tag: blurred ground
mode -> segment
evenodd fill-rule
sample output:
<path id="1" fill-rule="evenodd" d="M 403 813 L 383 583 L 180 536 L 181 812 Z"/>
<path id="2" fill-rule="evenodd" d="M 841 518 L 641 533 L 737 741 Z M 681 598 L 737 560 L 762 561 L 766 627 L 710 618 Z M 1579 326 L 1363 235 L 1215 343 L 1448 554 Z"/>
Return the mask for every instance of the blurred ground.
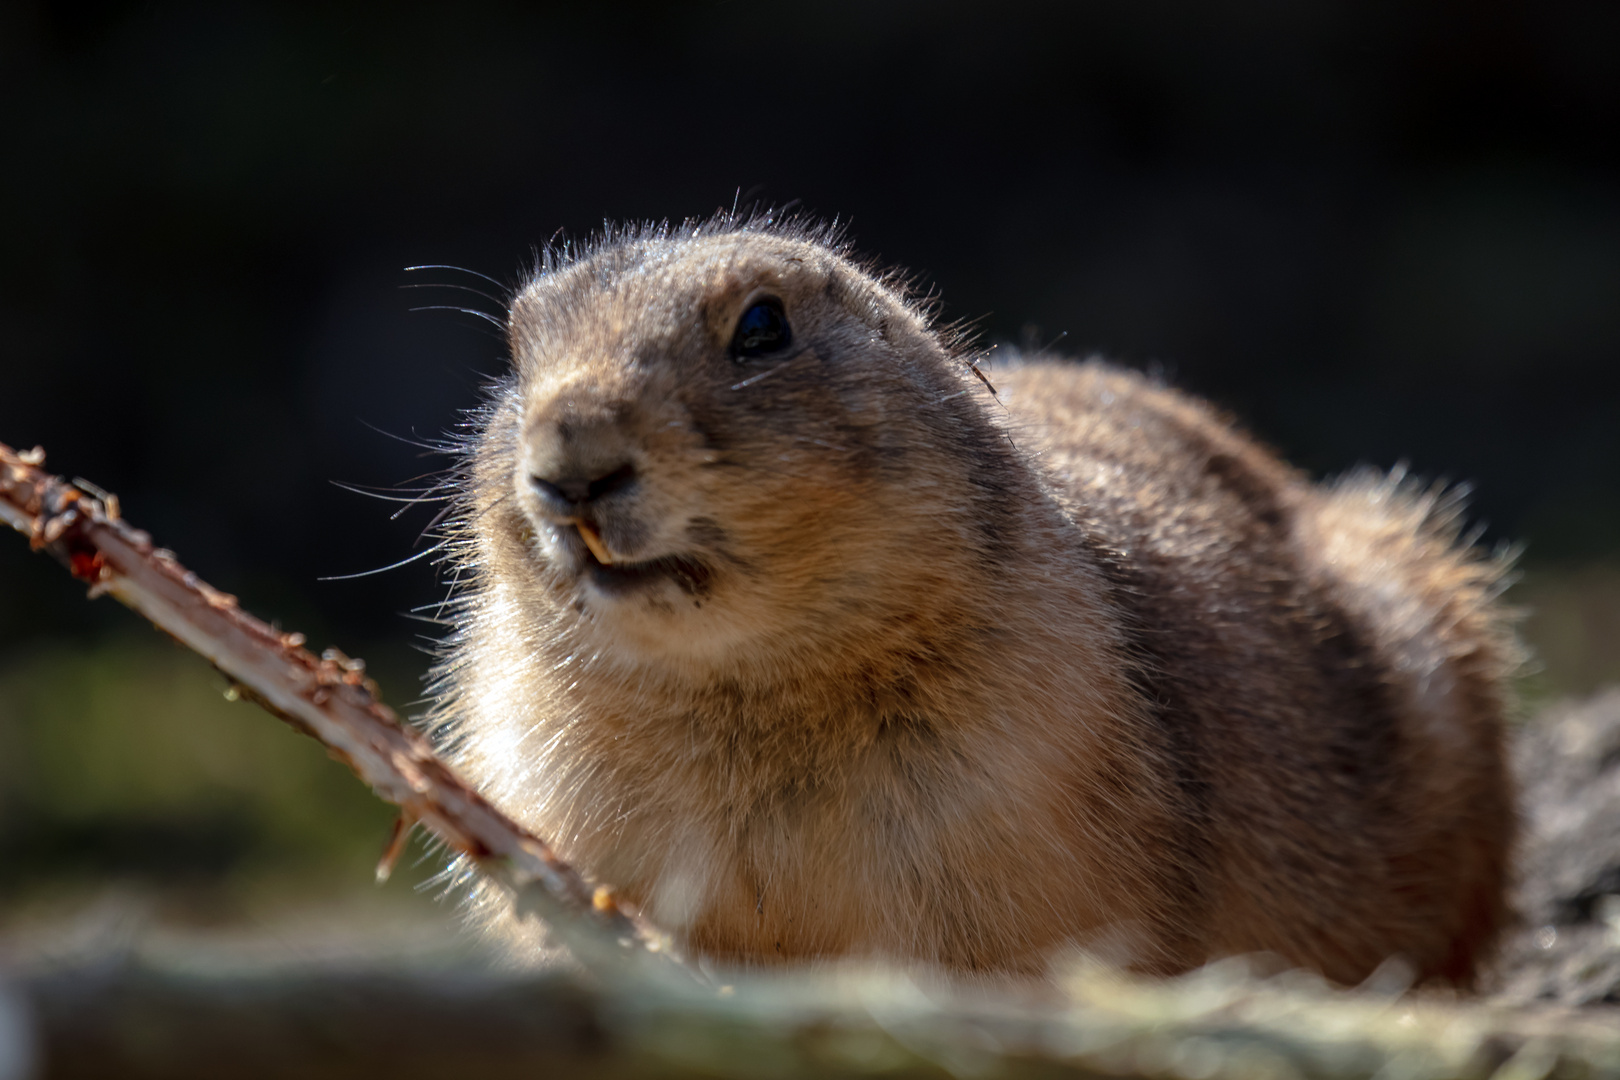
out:
<path id="1" fill-rule="evenodd" d="M 1515 754 L 1525 832 L 1519 862 L 1520 883 L 1515 901 L 1524 923 L 1501 956 L 1499 994 L 1508 1001 L 1555 1000 L 1569 1004 L 1620 1003 L 1620 687 L 1582 701 L 1563 701 L 1545 710 L 1521 731 Z"/>

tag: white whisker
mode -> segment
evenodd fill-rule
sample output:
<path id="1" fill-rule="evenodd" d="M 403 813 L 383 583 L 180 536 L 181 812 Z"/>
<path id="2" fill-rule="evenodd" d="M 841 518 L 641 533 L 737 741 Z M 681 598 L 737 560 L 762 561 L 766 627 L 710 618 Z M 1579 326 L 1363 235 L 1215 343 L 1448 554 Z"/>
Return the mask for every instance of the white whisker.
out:
<path id="1" fill-rule="evenodd" d="M 404 566 L 439 552 L 443 549 L 444 545 L 439 544 L 390 565 L 353 574 L 326 576 L 315 579 L 322 582 L 349 580 L 376 575 Z"/>

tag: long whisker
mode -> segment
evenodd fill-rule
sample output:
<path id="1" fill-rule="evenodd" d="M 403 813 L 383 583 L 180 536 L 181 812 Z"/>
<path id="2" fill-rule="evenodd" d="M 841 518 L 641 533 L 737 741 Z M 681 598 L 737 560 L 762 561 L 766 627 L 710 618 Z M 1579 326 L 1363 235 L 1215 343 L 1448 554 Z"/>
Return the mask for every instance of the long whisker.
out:
<path id="1" fill-rule="evenodd" d="M 467 286 L 449 283 L 407 283 L 398 287 L 402 289 L 440 288 L 466 292 L 488 300 L 498 305 L 504 310 L 507 305 L 505 301 L 482 290 Z"/>
<path id="2" fill-rule="evenodd" d="M 390 565 L 371 570 L 351 574 L 320 577 L 315 580 L 322 582 L 349 580 L 371 576 L 399 568 L 441 551 L 445 545 L 439 544 L 433 547 L 417 553 Z"/>
<path id="3" fill-rule="evenodd" d="M 423 265 L 408 266 L 403 269 L 408 272 L 432 269 L 443 269 L 463 273 L 483 279 L 503 291 L 507 288 L 503 283 L 485 274 L 465 268 L 447 264 L 421 264 Z"/>
<path id="4" fill-rule="evenodd" d="M 769 376 L 785 369 L 804 357 L 811 355 L 808 351 L 802 351 L 796 355 L 787 359 L 760 373 L 731 386 L 731 390 L 739 390 L 759 382 Z"/>
<path id="5" fill-rule="evenodd" d="M 401 616 L 408 619 L 431 625 L 444 626 L 452 626 L 456 625 L 452 621 L 416 614 L 412 612 L 401 612 Z"/>
<path id="6" fill-rule="evenodd" d="M 455 507 L 453 503 L 446 503 L 424 527 L 419 534 L 418 542 L 427 536 L 454 511 Z M 393 516 L 398 517 L 398 512 Z"/>
<path id="7" fill-rule="evenodd" d="M 424 441 L 418 438 L 408 438 L 382 428 L 362 418 L 357 418 L 361 424 L 376 433 L 422 450 L 437 454 L 455 455 L 459 450 L 452 438 L 435 442 Z"/>
<path id="8" fill-rule="evenodd" d="M 455 569 L 445 595 L 438 603 L 435 609 L 434 618 L 439 619 L 443 617 L 446 607 L 458 602 L 457 595 L 460 590 L 463 568 L 458 565 Z"/>
<path id="9" fill-rule="evenodd" d="M 449 483 L 428 488 L 416 489 L 391 488 L 387 489 L 370 488 L 330 479 L 331 485 L 348 492 L 380 500 L 415 505 L 430 502 L 438 502 L 453 498 L 453 488 Z M 403 495 L 389 493 L 404 491 L 408 493 Z"/>
<path id="10" fill-rule="evenodd" d="M 453 305 L 425 305 L 407 309 L 412 313 L 425 311 L 440 310 L 455 311 L 475 316 L 488 322 L 504 332 L 506 328 L 506 322 L 479 310 Z"/>
<path id="11" fill-rule="evenodd" d="M 445 551 L 443 562 L 450 562 L 454 569 L 445 596 L 434 605 L 425 605 L 412 611 L 421 611 L 430 606 L 434 607 L 433 620 L 443 619 L 446 607 L 458 603 L 463 573 L 467 568 L 465 563 L 455 558 L 455 551 L 449 540 L 444 540 L 429 551 Z M 514 494 L 509 490 L 463 523 L 469 527 L 478 521 L 486 514 L 504 504 Z M 446 507 L 444 512 L 451 512 L 456 507 L 453 503 Z M 442 516 L 430 524 L 430 528 L 442 521 Z"/>

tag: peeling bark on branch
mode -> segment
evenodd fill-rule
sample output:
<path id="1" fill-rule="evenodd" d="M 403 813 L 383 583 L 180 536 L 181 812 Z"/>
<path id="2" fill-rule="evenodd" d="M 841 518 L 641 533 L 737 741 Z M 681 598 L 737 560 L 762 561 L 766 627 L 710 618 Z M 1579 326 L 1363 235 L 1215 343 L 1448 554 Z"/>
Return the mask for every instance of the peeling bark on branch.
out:
<path id="1" fill-rule="evenodd" d="M 384 877 L 404 833 L 418 821 L 511 891 L 521 910 L 539 913 L 580 961 L 594 968 L 613 968 L 657 956 L 672 957 L 667 939 L 618 906 L 605 888 L 595 888 L 537 838 L 491 805 L 438 758 L 425 738 L 378 700 L 375 684 L 364 676 L 364 664 L 330 648 L 319 659 L 303 647 L 303 634 L 281 632 L 240 609 L 236 598 L 209 586 L 120 516 L 117 499 L 80 480 L 72 483 L 45 473 L 42 448 L 20 453 L 0 443 L 0 518 L 89 584 L 91 597 L 111 595 L 198 653 L 261 706 L 322 743 L 385 800 L 401 808 L 401 823 L 378 871 Z"/>

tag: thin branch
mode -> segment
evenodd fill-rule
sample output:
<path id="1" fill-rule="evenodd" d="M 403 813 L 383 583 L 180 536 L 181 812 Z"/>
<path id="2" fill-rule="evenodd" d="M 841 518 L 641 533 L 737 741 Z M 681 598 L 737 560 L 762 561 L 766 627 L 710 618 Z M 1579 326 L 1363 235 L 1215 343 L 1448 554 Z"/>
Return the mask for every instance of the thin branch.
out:
<path id="1" fill-rule="evenodd" d="M 427 740 L 378 700 L 376 684 L 364 676 L 364 663 L 329 649 L 319 659 L 303 647 L 303 634 L 281 632 L 239 608 L 236 598 L 211 587 L 120 517 L 117 500 L 84 481 L 71 483 L 43 471 L 43 449 L 20 453 L 0 443 L 0 520 L 29 537 L 32 548 L 49 552 L 90 587 L 90 597 L 113 596 L 207 659 L 247 697 L 323 744 L 385 800 L 401 808 L 397 838 L 417 822 L 426 826 L 490 877 L 510 889 L 520 910 L 539 914 L 580 961 L 594 968 L 617 968 L 654 955 L 673 959 L 668 938 L 618 906 L 605 888 L 595 887 L 554 854 L 550 846 L 496 809 L 438 758 Z M 385 876 L 390 864 L 386 853 L 379 874 Z"/>

